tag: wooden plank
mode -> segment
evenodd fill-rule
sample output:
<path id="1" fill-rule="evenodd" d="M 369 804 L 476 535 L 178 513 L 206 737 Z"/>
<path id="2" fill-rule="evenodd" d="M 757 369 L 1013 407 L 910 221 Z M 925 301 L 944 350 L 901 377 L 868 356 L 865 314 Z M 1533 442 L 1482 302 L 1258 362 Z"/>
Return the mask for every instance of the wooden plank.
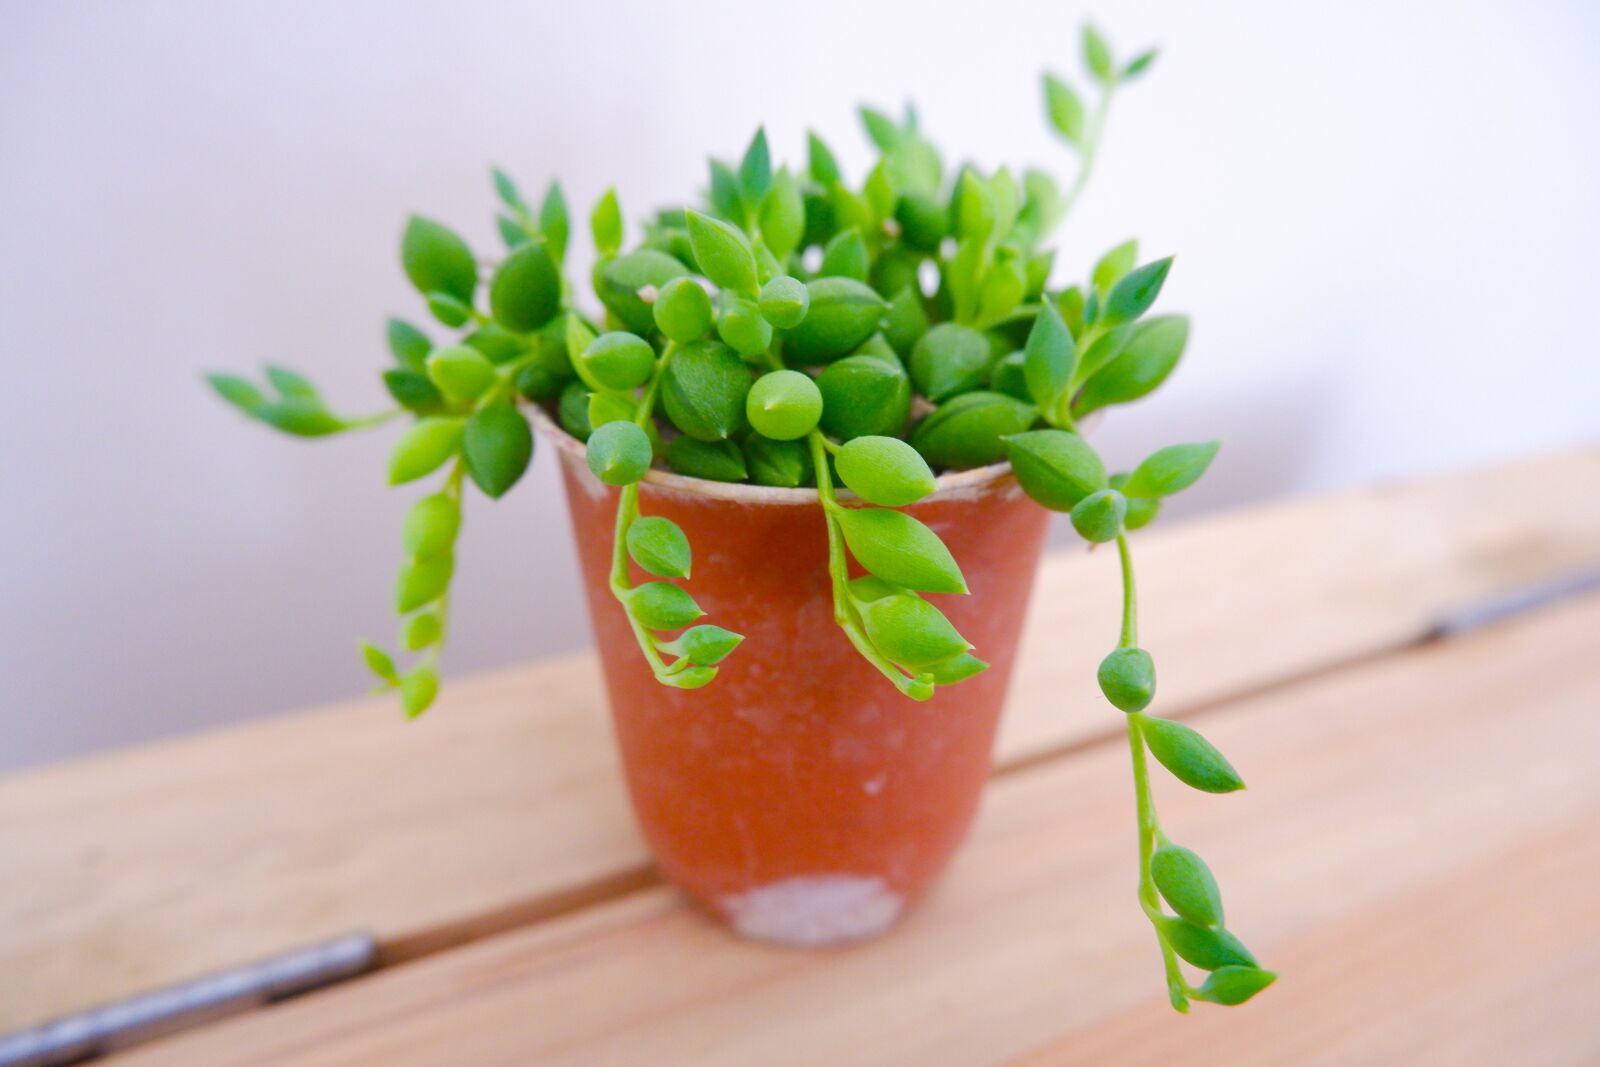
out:
<path id="1" fill-rule="evenodd" d="M 1600 846 L 1600 784 L 1592 757 L 1600 743 L 1600 674 L 1592 670 L 1600 595 L 1491 630 L 1389 656 L 1205 712 L 1202 724 L 1254 787 L 1224 799 L 1157 782 L 1168 832 L 1206 854 L 1221 878 L 1234 926 L 1284 979 L 1257 1002 L 1229 1013 L 1201 1006 L 1186 1020 L 1165 1010 L 1153 940 L 1133 901 L 1127 750 L 1110 742 L 1018 771 L 997 781 L 973 840 L 941 887 L 893 936 L 852 950 L 806 953 L 741 943 L 699 918 L 664 889 L 648 890 L 160 1044 L 120 1065 L 545 1064 L 850 1065 L 1129 1062 L 1303 1063 L 1460 1062 L 1448 1052 L 1503 1051 L 1480 1062 L 1593 1063 L 1600 1054 L 1600 1027 L 1589 1003 L 1600 952 L 1600 902 L 1592 887 Z"/>
<path id="2" fill-rule="evenodd" d="M 627 815 L 595 667 L 583 656 L 452 683 L 438 708 L 416 724 L 400 726 L 388 701 L 366 700 L 0 779 L 0 1030 L 363 927 L 378 933 L 390 961 L 414 956 L 630 888 L 650 879 L 648 857 Z M 1444 607 L 1600 561 L 1600 499 L 1571 487 L 1600 482 L 1600 449 L 1591 448 L 1434 481 L 1283 504 L 1151 531 L 1137 538 L 1147 641 L 1162 664 L 1162 707 L 1169 713 L 1414 639 Z M 1021 764 L 1117 726 L 1093 688 L 1093 668 L 1115 630 L 1116 567 L 1108 557 L 1073 551 L 1051 556 L 1041 578 L 998 754 L 1003 763 Z M 1540 501 L 1537 510 L 1482 507 L 1490 483 L 1501 496 Z"/>

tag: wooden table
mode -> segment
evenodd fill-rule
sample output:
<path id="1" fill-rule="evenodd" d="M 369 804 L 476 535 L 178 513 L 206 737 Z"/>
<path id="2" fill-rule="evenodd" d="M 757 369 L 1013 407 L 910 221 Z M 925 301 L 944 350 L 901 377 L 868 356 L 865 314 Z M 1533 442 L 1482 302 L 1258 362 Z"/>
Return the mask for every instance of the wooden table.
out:
<path id="1" fill-rule="evenodd" d="M 1218 799 L 1157 782 L 1167 828 L 1210 858 L 1227 894 L 1231 922 L 1282 980 L 1251 1006 L 1175 1016 L 1165 1007 L 1154 941 L 1135 905 L 1132 803 L 1120 720 L 1094 694 L 1092 668 L 1116 628 L 1114 561 L 1070 550 L 1047 560 L 998 753 L 998 773 L 970 841 L 936 891 L 889 937 L 849 951 L 791 952 L 734 941 L 660 884 L 627 814 L 594 663 L 584 656 L 457 682 L 423 721 L 404 726 L 386 701 L 358 701 L 0 779 L 0 1031 L 352 930 L 376 932 L 383 966 L 374 974 L 141 1047 L 114 1060 L 134 1064 L 1023 1064 L 1600 1063 L 1600 594 L 1575 595 L 1448 638 L 1427 640 L 1438 620 L 1478 602 L 1600 566 L 1600 447 L 1447 477 L 1300 500 L 1139 534 L 1145 641 L 1162 665 L 1161 712 L 1199 722 L 1252 783 L 1248 792 Z"/>

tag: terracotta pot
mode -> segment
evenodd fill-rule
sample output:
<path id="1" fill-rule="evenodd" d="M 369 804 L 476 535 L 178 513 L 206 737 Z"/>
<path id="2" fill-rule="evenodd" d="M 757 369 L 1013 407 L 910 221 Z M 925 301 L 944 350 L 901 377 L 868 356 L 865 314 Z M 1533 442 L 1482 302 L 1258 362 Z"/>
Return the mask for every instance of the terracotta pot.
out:
<path id="1" fill-rule="evenodd" d="M 745 937 L 815 946 L 871 936 L 889 927 L 941 871 L 968 829 L 990 769 L 992 744 L 1045 534 L 1049 513 L 1024 496 L 1005 464 L 943 476 L 937 493 L 907 510 L 938 531 L 965 573 L 971 595 L 933 597 L 991 668 L 920 703 L 905 697 L 858 655 L 832 619 L 824 521 L 815 492 L 713 483 L 652 470 L 641 487 L 641 512 L 669 517 L 686 531 L 695 555 L 689 588 L 710 621 L 747 637 L 707 688 L 685 692 L 657 684 L 640 655 L 623 611 L 609 590 L 616 492 L 589 472 L 581 444 L 544 419 L 544 436 L 556 443 L 632 806 L 665 876 Z"/>

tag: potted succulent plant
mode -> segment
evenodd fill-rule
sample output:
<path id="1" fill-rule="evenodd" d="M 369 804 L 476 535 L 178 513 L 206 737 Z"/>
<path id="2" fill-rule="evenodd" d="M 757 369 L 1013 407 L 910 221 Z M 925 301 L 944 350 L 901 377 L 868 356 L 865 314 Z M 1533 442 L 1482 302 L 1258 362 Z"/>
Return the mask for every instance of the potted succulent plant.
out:
<path id="1" fill-rule="evenodd" d="M 413 717 L 434 702 L 467 483 L 495 500 L 528 468 L 538 427 L 559 458 L 633 805 L 666 875 L 745 936 L 798 944 L 840 942 L 881 932 L 936 875 L 964 835 L 978 800 L 1049 511 L 1064 511 L 1087 542 L 1115 544 L 1125 591 L 1119 640 L 1098 671 L 1104 696 L 1126 715 L 1137 802 L 1140 904 L 1157 932 L 1172 1002 L 1241 1003 L 1274 979 L 1224 926 L 1219 894 L 1203 860 L 1167 839 L 1151 803 L 1146 752 L 1188 785 L 1216 793 L 1243 787 L 1227 760 L 1190 727 L 1147 714 L 1156 684 L 1152 658 L 1140 647 L 1127 533 L 1153 520 L 1164 499 L 1200 478 L 1217 445 L 1177 444 L 1113 475 L 1078 430 L 1087 415 L 1147 395 L 1169 375 L 1186 345 L 1187 320 L 1150 314 L 1172 261 L 1141 262 L 1131 240 L 1101 256 L 1084 286 L 1052 287 L 1054 253 L 1044 241 L 1085 188 L 1113 93 L 1151 65 L 1153 51 L 1118 64 L 1100 34 L 1086 27 L 1083 52 L 1098 99 L 1091 109 L 1063 79 L 1044 77 L 1048 121 L 1079 158 L 1075 180 L 1063 191 L 1045 173 L 946 167 L 909 109 L 901 121 L 869 108 L 861 114 L 879 157 L 861 187 L 848 185 L 824 141 L 812 134 L 804 168 L 775 167 L 759 130 L 736 167 L 712 160 L 708 197 L 697 208 L 660 210 L 628 250 L 617 196 L 609 191 L 592 211 L 594 314 L 564 272 L 571 223 L 558 184 L 535 206 L 496 170 L 504 254 L 488 267 L 445 225 L 412 217 L 401 241 L 402 266 L 437 321 L 460 335 L 442 344 L 400 319 L 387 326 L 395 362 L 382 376 L 398 407 L 369 419 L 340 418 L 300 374 L 268 367 L 266 391 L 237 376 L 212 375 L 215 390 L 249 416 L 290 434 L 313 438 L 411 417 L 391 456 L 391 484 L 440 479 L 407 514 L 396 597 L 408 667 L 368 644 L 366 663 Z M 1210 973 L 1197 988 L 1178 967 L 1180 958 Z"/>

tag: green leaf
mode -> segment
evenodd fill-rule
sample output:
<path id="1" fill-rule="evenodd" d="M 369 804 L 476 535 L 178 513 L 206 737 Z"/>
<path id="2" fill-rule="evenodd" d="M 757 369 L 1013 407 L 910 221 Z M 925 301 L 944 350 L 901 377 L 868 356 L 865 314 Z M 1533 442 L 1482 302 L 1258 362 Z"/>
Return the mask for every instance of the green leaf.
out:
<path id="1" fill-rule="evenodd" d="M 941 206 L 930 196 L 920 193 L 906 193 L 901 196 L 895 208 L 894 217 L 900 225 L 903 238 L 911 247 L 926 253 L 936 253 L 946 234 L 947 217 Z"/>
<path id="2" fill-rule="evenodd" d="M 867 571 L 890 582 L 914 590 L 939 593 L 966 593 L 968 588 L 959 568 L 946 546 L 928 526 L 904 513 L 882 508 L 846 509 L 836 516 L 851 553 Z"/>
<path id="3" fill-rule="evenodd" d="M 1103 693 L 1112 705 L 1125 712 L 1141 712 L 1153 699 L 1156 681 L 1152 657 L 1143 648 L 1125 647 L 1114 650 L 1104 658 L 1098 668 L 1098 682 Z"/>
<path id="4" fill-rule="evenodd" d="M 483 354 L 474 348 L 464 345 L 454 345 L 435 350 L 428 358 L 426 366 L 429 377 L 447 399 L 457 402 L 475 400 L 495 383 L 497 376 L 493 366 Z"/>
<path id="5" fill-rule="evenodd" d="M 863 283 L 868 281 L 870 263 L 867 247 L 858 229 L 852 227 L 836 235 L 824 250 L 824 255 L 818 271 L 819 276 L 834 276 L 851 278 Z"/>
<path id="6" fill-rule="evenodd" d="M 647 473 L 653 460 L 653 448 L 645 430 L 632 421 L 608 421 L 594 427 L 587 442 L 586 458 L 589 468 L 599 480 L 608 485 L 623 486 L 637 482 Z"/>
<path id="7" fill-rule="evenodd" d="M 1092 271 L 1091 280 L 1093 286 L 1103 297 L 1111 292 L 1112 288 L 1133 269 L 1137 261 L 1138 243 L 1136 239 L 1131 239 L 1107 251 L 1096 264 Z"/>
<path id="8" fill-rule="evenodd" d="M 1244 1003 L 1273 983 L 1277 974 L 1251 966 L 1227 965 L 1213 971 L 1194 995 L 1198 999 L 1226 1006 L 1234 1006 Z"/>
<path id="9" fill-rule="evenodd" d="M 1199 925 L 1185 919 L 1162 916 L 1156 922 L 1162 936 L 1180 958 L 1207 971 L 1227 966 L 1256 966 L 1257 960 L 1242 943 L 1228 931 Z"/>
<path id="10" fill-rule="evenodd" d="M 1141 321 L 1134 325 L 1126 343 L 1118 354 L 1088 379 L 1073 406 L 1074 414 L 1080 416 L 1109 405 L 1129 402 L 1146 396 L 1162 384 L 1178 363 L 1187 342 L 1189 321 L 1184 316 L 1155 316 Z"/>
<path id="11" fill-rule="evenodd" d="M 1133 269 L 1116 283 L 1106 298 L 1098 320 L 1101 326 L 1115 326 L 1137 319 L 1150 308 L 1158 296 L 1172 264 L 1172 256 Z"/>
<path id="12" fill-rule="evenodd" d="M 743 636 L 715 625 L 703 624 L 687 629 L 678 639 L 678 643 L 685 657 L 696 665 L 711 666 L 720 663 L 744 640 Z"/>
<path id="13" fill-rule="evenodd" d="M 636 404 L 632 397 L 604 392 L 589 393 L 588 402 L 588 422 L 591 432 L 601 426 L 614 421 L 633 421 L 636 413 Z"/>
<path id="14" fill-rule="evenodd" d="M 809 309 L 810 294 L 804 283 L 791 276 L 781 275 L 773 278 L 764 285 L 760 293 L 759 308 L 761 315 L 774 327 L 789 329 L 803 321 Z"/>
<path id="15" fill-rule="evenodd" d="M 1070 516 L 1074 528 L 1084 539 L 1093 543 L 1105 543 L 1114 540 L 1122 530 L 1122 521 L 1126 514 L 1127 500 L 1119 491 L 1107 488 L 1099 490 L 1086 497 L 1073 507 Z"/>
<path id="16" fill-rule="evenodd" d="M 1174 721 L 1152 717 L 1140 713 L 1139 726 L 1153 755 L 1179 780 L 1196 789 L 1211 793 L 1225 793 L 1244 789 L 1244 783 L 1227 759 L 1209 742 L 1192 728 Z"/>
<path id="17" fill-rule="evenodd" d="M 755 257 L 748 240 L 742 231 L 726 222 L 690 210 L 687 215 L 689 237 L 694 256 L 703 274 L 718 287 L 754 298 L 760 291 Z"/>
<path id="18" fill-rule="evenodd" d="M 920 670 L 962 654 L 972 647 L 935 606 L 917 596 L 901 593 L 879 598 L 860 605 L 863 625 L 870 640 L 887 658 L 912 670 Z"/>
<path id="19" fill-rule="evenodd" d="M 548 247 L 548 254 L 557 263 L 563 262 L 568 243 L 570 228 L 568 208 L 559 182 L 552 181 L 541 204 L 538 219 L 538 225 Z"/>
<path id="20" fill-rule="evenodd" d="M 746 480 L 747 474 L 743 453 L 738 444 L 729 440 L 703 441 L 684 435 L 675 438 L 667 444 L 664 457 L 668 466 L 675 472 L 686 476 L 721 482 L 740 482 Z"/>
<path id="21" fill-rule="evenodd" d="M 1124 81 L 1133 79 L 1146 71 L 1154 61 L 1158 54 L 1156 49 L 1150 49 L 1137 56 L 1124 67 L 1120 77 Z"/>
<path id="22" fill-rule="evenodd" d="M 762 239 L 766 246 L 781 263 L 800 246 L 804 233 L 806 219 L 804 201 L 798 184 L 787 168 L 782 168 L 773 177 L 769 188 L 760 202 L 758 221 Z"/>
<path id="23" fill-rule="evenodd" d="M 453 574 L 454 560 L 453 553 L 443 552 L 423 558 L 410 558 L 403 562 L 398 575 L 396 594 L 396 606 L 399 614 L 407 614 L 440 598 L 447 590 Z"/>
<path id="24" fill-rule="evenodd" d="M 398 485 L 423 477 L 441 467 L 455 455 L 460 446 L 464 430 L 464 421 L 459 418 L 426 417 L 419 420 L 402 434 L 391 451 L 389 469 L 389 484 Z"/>
<path id="25" fill-rule="evenodd" d="M 720 294 L 719 301 L 723 309 L 717 321 L 717 332 L 720 339 L 740 355 L 753 359 L 764 355 L 772 345 L 773 327 L 761 313 L 757 303 L 725 290 Z"/>
<path id="26" fill-rule="evenodd" d="M 807 140 L 808 148 L 808 172 L 813 180 L 825 186 L 841 181 L 841 172 L 833 154 L 824 141 L 815 132 L 809 132 Z"/>
<path id="27" fill-rule="evenodd" d="M 652 346 L 642 337 L 626 331 L 611 331 L 594 338 L 583 349 L 574 351 L 573 367 L 592 388 L 626 392 L 644 384 L 655 370 L 656 354 Z"/>
<path id="28" fill-rule="evenodd" d="M 387 652 L 368 642 L 361 642 L 360 646 L 367 666 L 372 673 L 381 680 L 392 685 L 399 685 L 399 677 L 392 658 Z"/>
<path id="29" fill-rule="evenodd" d="M 478 271 L 472 252 L 464 240 L 451 230 L 439 223 L 419 216 L 409 218 L 402 240 L 401 251 L 402 266 L 408 278 L 417 290 L 425 295 L 436 292 L 443 293 L 466 305 L 470 305 L 477 283 Z"/>
<path id="30" fill-rule="evenodd" d="M 909 415 L 912 396 L 911 381 L 899 366 L 868 355 L 854 355 L 830 365 L 815 379 L 824 401 L 819 425 L 826 435 L 842 440 L 871 435 L 894 436 L 901 432 Z"/>
<path id="31" fill-rule="evenodd" d="M 1052 510 L 1069 512 L 1087 496 L 1107 486 L 1105 467 L 1095 450 L 1076 433 L 1053 429 L 1047 429 L 1015 434 L 1005 440 L 1015 475 L 1025 492 L 1037 502 Z"/>
<path id="32" fill-rule="evenodd" d="M 535 330 L 552 320 L 561 309 L 562 282 L 559 269 L 546 241 L 531 241 L 513 250 L 496 270 L 490 287 L 489 304 L 494 319 L 509 330 L 527 332 Z"/>
<path id="33" fill-rule="evenodd" d="M 436 320 L 449 327 L 456 328 L 463 326 L 472 318 L 473 310 L 470 304 L 441 291 L 429 291 L 425 296 L 427 307 Z"/>
<path id="34" fill-rule="evenodd" d="M 467 472 L 483 492 L 490 497 L 498 499 L 518 481 L 528 467 L 534 448 L 532 433 L 526 418 L 512 403 L 496 403 L 474 413 L 467 422 L 462 441 L 462 451 Z"/>
<path id="35" fill-rule="evenodd" d="M 900 130 L 894 121 L 880 111 L 867 106 L 860 106 L 858 113 L 869 138 L 875 146 L 886 153 L 894 148 L 900 141 Z"/>
<path id="36" fill-rule="evenodd" d="M 692 558 L 690 545 L 682 529 L 670 519 L 658 516 L 645 516 L 636 519 L 629 525 L 625 538 L 628 554 L 633 561 L 648 572 L 660 577 L 689 578 Z"/>
<path id="37" fill-rule="evenodd" d="M 503 242 L 509 249 L 513 249 L 532 240 L 534 235 L 518 220 L 502 214 L 496 214 L 495 219 L 496 227 Z"/>
<path id="38" fill-rule="evenodd" d="M 1018 350 L 1009 353 L 993 365 L 990 371 L 988 389 L 1030 403 L 1032 399 L 1026 379 L 1025 366 L 1025 352 Z"/>
<path id="39" fill-rule="evenodd" d="M 1024 372 L 1028 393 L 1041 411 L 1048 413 L 1053 410 L 1058 398 L 1066 389 L 1071 379 L 1076 357 L 1075 343 L 1060 313 L 1049 301 L 1042 304 L 1029 335 L 1024 352 Z"/>
<path id="40" fill-rule="evenodd" d="M 436 670 L 424 664 L 413 668 L 401 680 L 400 688 L 403 709 L 408 718 L 416 718 L 428 709 L 435 700 L 438 690 L 438 680 Z"/>
<path id="41" fill-rule="evenodd" d="M 814 477 L 814 466 L 809 449 L 804 441 L 774 441 L 755 432 L 747 435 L 740 445 L 749 480 L 755 484 L 774 487 L 795 488 L 811 484 Z"/>
<path id="42" fill-rule="evenodd" d="M 244 412 L 253 415 L 266 403 L 266 399 L 258 388 L 247 380 L 233 375 L 217 374 L 210 374 L 205 377 L 207 382 L 217 394 L 230 404 Z"/>
<path id="43" fill-rule="evenodd" d="M 741 186 L 737 174 L 727 164 L 715 159 L 708 160 L 710 175 L 709 203 L 714 213 L 739 225 L 743 225 L 746 220 L 745 205 Z"/>
<path id="44" fill-rule="evenodd" d="M 774 181 L 768 144 L 764 128 L 758 128 L 741 161 L 739 172 L 740 189 L 745 203 L 752 207 L 760 205 Z"/>
<path id="45" fill-rule="evenodd" d="M 527 212 L 527 205 L 513 179 L 497 166 L 491 169 L 493 182 L 498 196 L 508 207 L 523 213 Z"/>
<path id="46" fill-rule="evenodd" d="M 687 591 L 669 583 L 657 581 L 646 583 L 633 589 L 628 595 L 627 606 L 629 611 L 642 625 L 654 630 L 673 630 L 686 625 L 704 614 Z"/>
<path id="47" fill-rule="evenodd" d="M 589 233 L 594 239 L 595 251 L 602 257 L 615 255 L 622 246 L 622 207 L 617 202 L 617 190 L 608 188 L 602 197 L 595 202 L 594 210 L 589 213 Z"/>
<path id="48" fill-rule="evenodd" d="M 853 351 L 877 331 L 888 305 L 872 288 L 853 278 L 827 277 L 808 282 L 809 310 L 804 320 L 795 328 L 783 331 L 785 360 L 794 365 L 811 365 L 829 362 Z"/>
<path id="49" fill-rule="evenodd" d="M 987 338 L 974 328 L 954 323 L 942 323 L 928 330 L 913 348 L 909 363 L 910 375 L 919 392 L 936 403 L 961 393 L 969 392 L 983 383 L 993 360 L 993 351 Z"/>
<path id="50" fill-rule="evenodd" d="M 273 388 L 283 397 L 315 400 L 319 400 L 319 395 L 313 384 L 302 375 L 282 367 L 268 365 L 265 369 L 265 376 Z"/>
<path id="51" fill-rule="evenodd" d="M 439 615 L 432 613 L 420 613 L 407 619 L 403 627 L 402 644 L 409 651 L 417 651 L 438 643 L 443 637 L 443 627 Z"/>
<path id="52" fill-rule="evenodd" d="M 752 385 L 749 370 L 733 350 L 719 342 L 695 342 L 680 349 L 667 364 L 662 378 L 661 399 L 668 418 L 685 435 L 703 441 L 724 440 L 746 427 L 746 398 Z"/>
<path id="53" fill-rule="evenodd" d="M 345 422 L 327 410 L 319 399 L 294 396 L 264 403 L 253 411 L 255 417 L 279 430 L 296 436 L 309 437 L 324 436 L 340 432 L 348 428 Z"/>
<path id="54" fill-rule="evenodd" d="M 1220 448 L 1220 441 L 1174 445 L 1159 450 L 1143 460 L 1128 478 L 1124 491 L 1128 496 L 1154 498 L 1170 496 L 1191 486 L 1204 474 Z"/>
<path id="55" fill-rule="evenodd" d="M 432 343 L 425 333 L 409 323 L 397 318 L 388 318 L 386 326 L 386 335 L 388 346 L 398 363 L 414 370 L 421 370 L 428 355 L 432 350 Z"/>
<path id="56" fill-rule="evenodd" d="M 749 389 L 746 400 L 746 416 L 757 433 L 776 441 L 796 440 L 809 434 L 816 426 L 823 407 L 823 397 L 816 384 L 808 375 L 795 370 L 776 370 L 763 375 Z"/>
<path id="57" fill-rule="evenodd" d="M 883 436 L 861 436 L 846 442 L 834 459 L 839 477 L 850 490 L 867 502 L 886 507 L 901 507 L 926 497 L 937 489 L 935 478 L 922 456 L 907 443 L 896 438 Z"/>
<path id="58" fill-rule="evenodd" d="M 640 291 L 648 289 L 657 292 L 673 279 L 690 273 L 683 263 L 666 253 L 650 249 L 644 249 L 613 258 L 602 267 L 595 287 L 597 296 L 606 307 L 629 331 L 646 336 L 654 327 L 653 305 L 640 297 Z M 581 347 L 574 346 L 572 351 L 581 351 Z"/>
<path id="59" fill-rule="evenodd" d="M 590 394 L 586 385 L 580 381 L 574 380 L 564 386 L 558 400 L 557 415 L 562 427 L 575 438 L 581 441 L 586 441 L 592 430 L 588 417 L 589 399 Z"/>
<path id="60" fill-rule="evenodd" d="M 898 355 L 903 357 L 913 351 L 915 344 L 928 330 L 930 325 L 926 308 L 919 290 L 912 284 L 906 284 L 898 290 L 882 320 L 884 337 Z"/>
<path id="61" fill-rule="evenodd" d="M 968 169 L 963 171 L 955 191 L 956 217 L 955 234 L 963 240 L 977 244 L 986 241 L 995 227 L 996 215 L 996 206 L 992 189 L 975 171 Z"/>
<path id="62" fill-rule="evenodd" d="M 1006 456 L 1008 449 L 1006 438 L 1025 432 L 1038 418 L 1037 408 L 1003 394 L 986 391 L 975 391 L 957 396 L 947 401 L 918 425 L 911 437 L 911 443 L 935 469 L 965 469 L 996 463 Z"/>
<path id="63" fill-rule="evenodd" d="M 988 670 L 989 664 L 967 651 L 930 666 L 929 671 L 935 684 L 940 685 L 954 684 Z"/>
<path id="64" fill-rule="evenodd" d="M 1097 80 L 1106 85 L 1112 84 L 1115 79 L 1114 65 L 1110 48 L 1104 38 L 1093 25 L 1085 24 L 1083 28 L 1083 45 L 1085 62 L 1087 67 Z"/>
<path id="65" fill-rule="evenodd" d="M 1060 136 L 1069 143 L 1078 146 L 1082 146 L 1085 130 L 1085 109 L 1080 97 L 1069 85 L 1047 72 L 1043 78 L 1046 109 L 1051 125 Z"/>
<path id="66" fill-rule="evenodd" d="M 1162 896 L 1179 916 L 1202 927 L 1215 927 L 1223 924 L 1223 908 L 1219 889 L 1212 873 L 1200 856 L 1191 850 L 1178 845 L 1168 844 L 1156 849 L 1151 861 L 1152 876 Z"/>
<path id="67" fill-rule="evenodd" d="M 409 557 L 423 559 L 450 551 L 454 545 L 460 526 L 461 513 L 458 501 L 449 494 L 440 492 L 423 497 L 414 503 L 408 512 L 402 528 L 402 546 Z"/>
<path id="68" fill-rule="evenodd" d="M 668 339 L 683 344 L 698 340 L 706 336 L 713 324 L 713 310 L 710 297 L 698 281 L 689 276 L 671 280 L 661 289 L 653 306 L 655 324 Z"/>

